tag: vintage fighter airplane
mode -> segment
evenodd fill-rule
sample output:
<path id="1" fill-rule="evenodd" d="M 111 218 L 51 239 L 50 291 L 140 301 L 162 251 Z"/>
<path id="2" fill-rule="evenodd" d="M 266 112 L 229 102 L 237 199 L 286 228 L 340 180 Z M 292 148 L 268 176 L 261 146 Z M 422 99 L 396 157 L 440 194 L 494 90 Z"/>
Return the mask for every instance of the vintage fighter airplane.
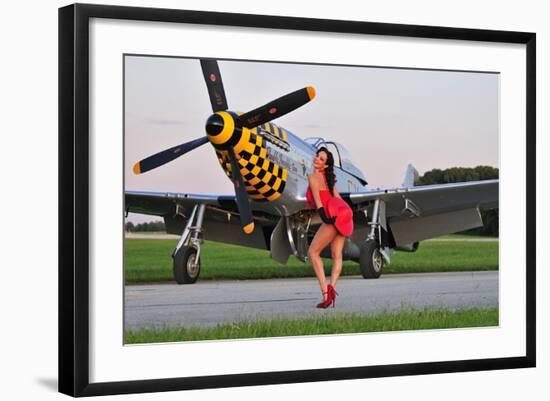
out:
<path id="1" fill-rule="evenodd" d="M 493 180 L 426 186 L 414 186 L 418 173 L 412 165 L 408 166 L 402 187 L 390 189 L 369 189 L 364 175 L 354 164 L 345 148 L 340 144 L 320 138 L 302 139 L 271 121 L 304 105 L 315 97 L 315 90 L 308 86 L 246 113 L 229 112 L 217 60 L 204 59 L 200 61 L 213 112 L 206 121 L 206 135 L 158 153 L 136 163 L 133 169 L 135 174 L 141 174 L 165 164 L 209 142 L 213 146 L 222 169 L 234 184 L 235 196 L 222 196 L 175 193 L 125 191 L 125 211 L 164 217 L 167 232 L 181 236 L 172 256 L 174 279 L 181 284 L 192 284 L 199 278 L 201 242 L 205 239 L 269 250 L 273 259 L 285 265 L 290 255 L 306 262 L 308 245 L 321 221 L 315 210 L 307 210 L 305 195 L 314 155 L 319 147 L 326 146 L 335 155 L 336 188 L 353 210 L 355 230 L 344 246 L 344 259 L 358 262 L 364 278 L 379 278 L 393 250 L 416 251 L 420 240 L 481 226 L 480 208 L 498 208 L 498 180 Z M 331 256 L 327 247 L 324 256 Z"/>

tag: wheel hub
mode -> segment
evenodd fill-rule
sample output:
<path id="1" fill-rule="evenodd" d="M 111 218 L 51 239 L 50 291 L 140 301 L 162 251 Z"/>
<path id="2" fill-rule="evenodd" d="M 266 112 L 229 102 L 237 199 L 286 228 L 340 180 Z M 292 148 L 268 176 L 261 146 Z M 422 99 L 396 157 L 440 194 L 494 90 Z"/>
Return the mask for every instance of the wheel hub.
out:
<path id="1" fill-rule="evenodd" d="M 377 273 L 378 272 L 382 269 L 382 267 L 383 261 L 382 256 L 379 250 L 377 248 L 373 251 L 372 256 L 373 267 Z"/>
<path id="2" fill-rule="evenodd" d="M 187 268 L 188 274 L 192 277 L 196 277 L 198 273 L 200 264 L 196 262 L 196 254 L 193 254 L 189 256 L 187 263 Z"/>

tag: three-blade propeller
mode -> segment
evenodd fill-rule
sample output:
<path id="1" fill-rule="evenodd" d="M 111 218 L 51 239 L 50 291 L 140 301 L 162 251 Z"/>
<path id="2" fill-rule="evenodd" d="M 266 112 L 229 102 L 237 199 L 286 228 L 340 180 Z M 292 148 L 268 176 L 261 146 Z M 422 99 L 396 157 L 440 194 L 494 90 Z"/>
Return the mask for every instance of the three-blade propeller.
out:
<path id="1" fill-rule="evenodd" d="M 252 128 L 266 123 L 284 115 L 304 105 L 315 97 L 315 90 L 311 87 L 306 87 L 281 97 L 235 118 L 232 134 L 242 128 Z M 231 165 L 232 172 L 231 176 L 235 191 L 240 217 L 241 225 L 246 234 L 252 233 L 254 226 L 253 218 L 247 193 L 233 146 L 229 144 L 226 149 Z M 163 165 L 203 145 L 209 141 L 208 135 L 196 139 L 157 153 L 136 163 L 133 168 L 134 174 L 141 174 Z M 212 108 L 214 113 L 226 111 L 228 107 L 220 71 L 216 60 L 200 60 L 201 67 L 207 88 Z"/>

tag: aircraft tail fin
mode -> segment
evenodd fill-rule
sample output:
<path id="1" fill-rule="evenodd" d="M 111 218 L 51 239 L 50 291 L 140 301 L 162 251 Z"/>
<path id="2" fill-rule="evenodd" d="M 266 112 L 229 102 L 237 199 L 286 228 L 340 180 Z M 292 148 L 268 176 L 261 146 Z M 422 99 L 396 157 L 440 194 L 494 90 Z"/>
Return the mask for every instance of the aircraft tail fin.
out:
<path id="1" fill-rule="evenodd" d="M 415 167 L 411 164 L 409 164 L 406 171 L 405 175 L 404 180 L 401 186 L 404 188 L 407 188 L 414 187 L 419 178 L 419 174 Z"/>

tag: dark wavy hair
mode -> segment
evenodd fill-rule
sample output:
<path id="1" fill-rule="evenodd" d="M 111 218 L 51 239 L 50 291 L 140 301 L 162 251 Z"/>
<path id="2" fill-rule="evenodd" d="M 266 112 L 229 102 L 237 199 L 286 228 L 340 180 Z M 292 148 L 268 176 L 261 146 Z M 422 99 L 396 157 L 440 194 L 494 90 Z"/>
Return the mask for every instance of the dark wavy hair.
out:
<path id="1" fill-rule="evenodd" d="M 334 158 L 331 152 L 325 147 L 322 147 L 317 150 L 316 155 L 317 155 L 321 152 L 325 152 L 327 155 L 327 159 L 326 163 L 327 167 L 324 171 L 325 172 L 325 176 L 330 193 L 334 196 L 334 187 L 336 182 L 336 178 L 334 172 Z"/>

